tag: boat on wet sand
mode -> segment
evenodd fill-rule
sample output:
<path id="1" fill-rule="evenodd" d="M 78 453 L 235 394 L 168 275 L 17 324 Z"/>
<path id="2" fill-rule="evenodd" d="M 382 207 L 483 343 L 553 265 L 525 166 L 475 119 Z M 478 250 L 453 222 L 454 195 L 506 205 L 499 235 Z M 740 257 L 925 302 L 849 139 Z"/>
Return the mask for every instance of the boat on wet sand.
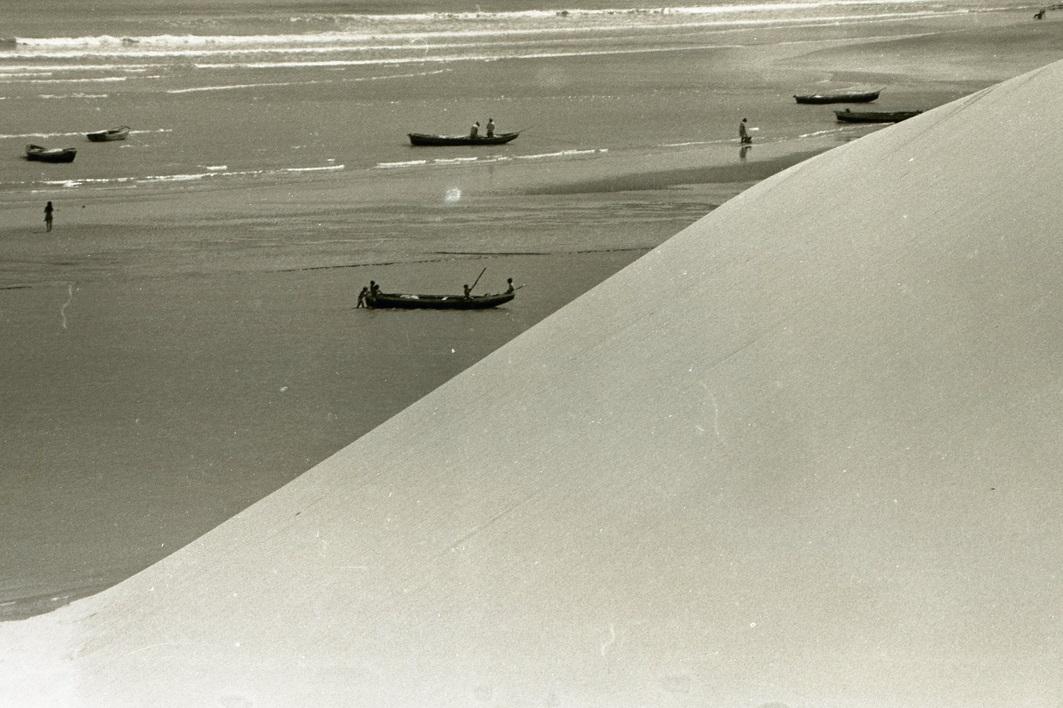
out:
<path id="1" fill-rule="evenodd" d="M 853 111 L 848 109 L 834 111 L 838 121 L 842 122 L 857 123 L 893 123 L 905 120 L 921 113 L 921 110 L 898 111 Z"/>
<path id="2" fill-rule="evenodd" d="M 874 91 L 849 91 L 830 93 L 821 93 L 798 95 L 793 96 L 795 100 L 798 104 L 817 104 L 840 103 L 860 103 L 869 102 L 877 100 L 881 92 L 879 89 Z"/>
<path id="3" fill-rule="evenodd" d="M 130 131 L 129 126 L 122 126 L 114 128 L 86 133 L 87 139 L 94 142 L 101 142 L 123 140 L 127 138 Z"/>
<path id="4" fill-rule="evenodd" d="M 76 157 L 77 149 L 72 147 L 62 148 L 48 148 L 33 144 L 29 144 L 25 146 L 25 159 L 33 161 L 38 161 L 56 163 L 68 163 L 73 161 Z"/>

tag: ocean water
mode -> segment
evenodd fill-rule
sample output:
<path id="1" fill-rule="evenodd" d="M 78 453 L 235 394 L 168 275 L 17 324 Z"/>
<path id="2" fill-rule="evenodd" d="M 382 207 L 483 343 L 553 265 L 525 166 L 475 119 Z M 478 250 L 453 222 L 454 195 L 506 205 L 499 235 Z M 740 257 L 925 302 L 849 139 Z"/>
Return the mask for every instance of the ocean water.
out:
<path id="1" fill-rule="evenodd" d="M 225 2 L 102 0 L 87 8 L 53 0 L 18 7 L 8 0 L 0 43 L 0 168 L 0 193 L 38 194 L 90 188 L 115 190 L 286 179 L 315 173 L 360 172 L 372 177 L 384 170 L 426 170 L 477 162 L 534 161 L 557 164 L 624 151 L 732 140 L 734 112 L 750 102 L 725 90 L 750 78 L 736 79 L 712 59 L 737 48 L 788 42 L 799 36 L 841 37 L 854 32 L 888 35 L 903 21 L 984 14 L 1021 7 L 1012 0 L 985 3 L 966 0 L 852 0 L 641 4 L 626 0 L 598 0 L 556 5 L 520 0 L 421 2 Z M 405 132 L 465 132 L 473 119 L 482 121 L 494 116 L 501 130 L 524 129 L 527 134 L 507 148 L 467 155 L 409 148 Z M 68 166 L 41 165 L 18 160 L 26 143 L 79 147 L 78 160 Z M 125 143 L 90 144 L 84 132 L 130 124 L 132 135 Z M 772 139 L 792 139 L 821 129 L 795 118 L 772 125 Z M 674 71 L 689 56 L 687 74 Z"/>

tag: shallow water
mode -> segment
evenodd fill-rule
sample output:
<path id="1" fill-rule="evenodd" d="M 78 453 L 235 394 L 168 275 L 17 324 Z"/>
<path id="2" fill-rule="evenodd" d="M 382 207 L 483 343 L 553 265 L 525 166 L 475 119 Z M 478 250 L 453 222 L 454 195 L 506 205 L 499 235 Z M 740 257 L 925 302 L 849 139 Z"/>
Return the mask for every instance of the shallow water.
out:
<path id="1" fill-rule="evenodd" d="M 567 10 L 526 2 L 481 3 L 473 13 L 463 4 L 356 4 L 339 11 L 332 4 L 247 2 L 221 10 L 203 3 L 95 3 L 93 12 L 62 12 L 47 3 L 21 9 L 5 29 L 12 37 L 0 54 L 0 104 L 5 114 L 0 150 L 0 194 L 61 193 L 84 188 L 123 190 L 204 182 L 215 185 L 289 179 L 292 175 L 331 171 L 426 170 L 465 161 L 533 161 L 557 169 L 588 155 L 732 141 L 738 118 L 748 114 L 763 140 L 789 140 L 838 129 L 817 112 L 787 110 L 790 90 L 825 77 L 794 73 L 794 87 L 779 83 L 791 73 L 787 66 L 756 67 L 757 48 L 852 37 L 892 36 L 904 30 L 898 21 L 934 23 L 966 15 L 987 17 L 997 4 L 900 2 L 668 5 L 647 10 L 632 2 L 582 4 Z M 492 116 L 503 130 L 526 131 L 510 146 L 460 152 L 409 147 L 406 132 L 460 133 Z M 25 143 L 79 147 L 78 160 L 62 167 L 18 160 Z M 122 143 L 88 144 L 83 133 L 119 125 L 132 126 L 130 139 Z M 784 85 L 773 95 L 764 89 Z"/>

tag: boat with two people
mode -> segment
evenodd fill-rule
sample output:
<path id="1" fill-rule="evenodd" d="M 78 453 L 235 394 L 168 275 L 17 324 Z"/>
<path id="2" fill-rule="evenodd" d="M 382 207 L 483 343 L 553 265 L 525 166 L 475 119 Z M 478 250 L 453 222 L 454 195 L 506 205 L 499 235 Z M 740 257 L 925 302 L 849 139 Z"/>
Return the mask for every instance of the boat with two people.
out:
<path id="1" fill-rule="evenodd" d="M 33 144 L 29 144 L 25 146 L 25 159 L 33 161 L 37 161 L 53 163 L 69 163 L 74 161 L 77 153 L 77 149 L 72 147 L 62 148 L 48 148 Z"/>
<path id="2" fill-rule="evenodd" d="M 838 122 L 857 123 L 894 123 L 902 121 L 920 114 L 922 110 L 894 111 L 855 111 L 847 108 L 843 110 L 834 110 Z"/>
<path id="3" fill-rule="evenodd" d="M 881 90 L 876 90 L 872 91 L 847 91 L 831 93 L 820 93 L 797 95 L 792 96 L 798 104 L 818 104 L 841 103 L 863 103 L 875 101 L 879 98 Z"/>
<path id="4" fill-rule="evenodd" d="M 86 137 L 89 141 L 96 142 L 103 142 L 124 140 L 128 137 L 130 130 L 129 126 L 120 126 L 118 127 L 86 133 Z"/>
<path id="5" fill-rule="evenodd" d="M 520 136 L 520 131 L 505 133 L 500 133 L 489 136 L 483 135 L 473 136 L 469 134 L 459 135 L 449 135 L 418 133 L 407 133 L 412 146 L 467 146 L 500 145 L 508 143 Z"/>

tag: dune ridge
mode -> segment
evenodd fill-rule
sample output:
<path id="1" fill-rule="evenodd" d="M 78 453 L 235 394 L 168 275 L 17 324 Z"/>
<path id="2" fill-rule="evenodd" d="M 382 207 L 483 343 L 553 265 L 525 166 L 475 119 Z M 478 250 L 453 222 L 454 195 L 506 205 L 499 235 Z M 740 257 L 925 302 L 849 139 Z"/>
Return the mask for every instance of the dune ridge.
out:
<path id="1" fill-rule="evenodd" d="M 1063 255 L 1056 227 L 1063 219 L 1058 170 L 1063 144 L 1054 126 L 1063 93 L 1063 64 L 1057 62 L 795 165 L 751 188 L 320 465 L 188 546 L 119 585 L 42 617 L 0 626 L 0 694 L 66 705 L 561 705 L 1055 706 L 1063 696 L 1058 581 L 1063 499 L 1053 472 L 1060 457 Z"/>

